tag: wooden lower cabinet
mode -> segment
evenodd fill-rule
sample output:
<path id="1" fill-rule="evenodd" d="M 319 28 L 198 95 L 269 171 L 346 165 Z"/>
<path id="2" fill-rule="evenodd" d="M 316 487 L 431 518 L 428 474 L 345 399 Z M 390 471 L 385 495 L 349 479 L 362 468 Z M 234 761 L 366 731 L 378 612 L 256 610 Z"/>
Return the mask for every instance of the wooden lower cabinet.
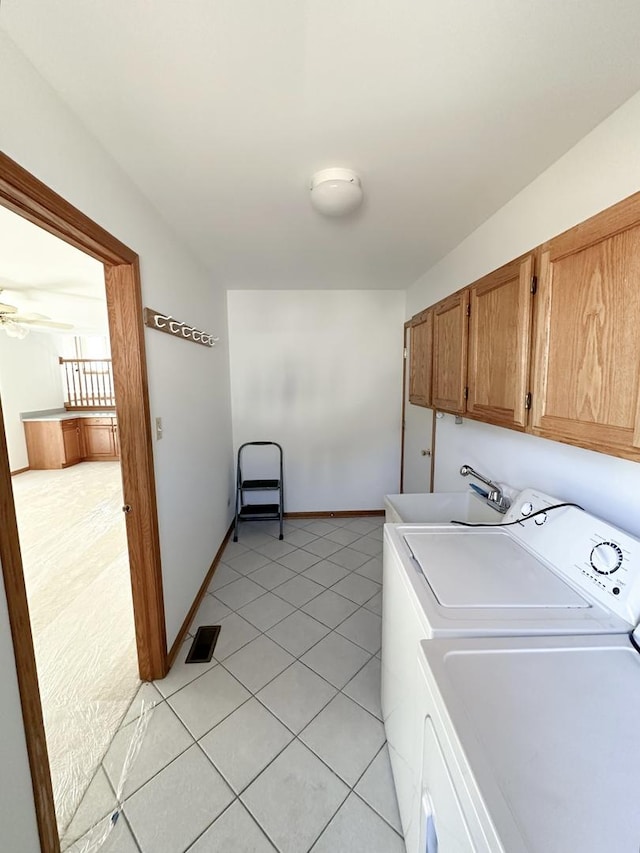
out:
<path id="1" fill-rule="evenodd" d="M 24 423 L 29 465 L 30 469 L 59 469 L 68 467 L 81 461 L 83 457 L 82 435 L 77 418 L 63 421 L 32 421 Z"/>
<path id="2" fill-rule="evenodd" d="M 109 418 L 76 418 L 64 420 L 36 421 L 25 421 L 24 426 L 29 465 L 30 469 L 62 469 L 83 461 L 110 461 L 119 459 L 119 444 L 117 438 L 117 419 Z"/>
<path id="3" fill-rule="evenodd" d="M 67 467 L 79 463 L 82 459 L 84 454 L 83 450 L 82 433 L 80 425 L 77 419 L 62 422 L 63 456 L 61 467 Z"/>
<path id="4" fill-rule="evenodd" d="M 115 460 L 119 458 L 118 445 L 116 436 L 117 430 L 117 423 L 115 418 L 87 418 L 82 420 L 82 429 L 84 440 L 84 458 L 88 461 Z"/>

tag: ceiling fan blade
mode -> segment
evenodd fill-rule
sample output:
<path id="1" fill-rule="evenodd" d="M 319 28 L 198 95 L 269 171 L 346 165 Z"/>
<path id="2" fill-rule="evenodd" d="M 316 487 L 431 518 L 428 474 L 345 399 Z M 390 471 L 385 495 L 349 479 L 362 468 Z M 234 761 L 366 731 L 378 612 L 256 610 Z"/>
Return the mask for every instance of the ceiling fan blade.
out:
<path id="1" fill-rule="evenodd" d="M 66 329 L 70 329 L 74 328 L 73 324 L 54 321 L 42 318 L 33 318 L 28 316 L 18 315 L 14 315 L 11 319 L 20 324 L 32 326 L 39 326 L 51 328 Z"/>
<path id="2" fill-rule="evenodd" d="M 20 322 L 30 321 L 34 321 L 47 320 L 51 319 L 49 316 L 44 314 L 31 312 L 20 312 L 13 318 L 19 317 Z"/>

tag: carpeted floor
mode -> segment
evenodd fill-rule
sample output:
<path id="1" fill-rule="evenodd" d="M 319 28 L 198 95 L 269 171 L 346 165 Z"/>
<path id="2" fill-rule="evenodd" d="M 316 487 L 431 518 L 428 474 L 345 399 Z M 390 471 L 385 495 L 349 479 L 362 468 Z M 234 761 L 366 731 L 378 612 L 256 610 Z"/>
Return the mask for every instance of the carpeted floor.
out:
<path id="1" fill-rule="evenodd" d="M 62 471 L 29 471 L 12 478 L 51 769 L 59 831 L 62 836 L 105 753 L 139 685 L 127 547 L 123 515 L 120 467 L 118 462 L 85 462 Z"/>

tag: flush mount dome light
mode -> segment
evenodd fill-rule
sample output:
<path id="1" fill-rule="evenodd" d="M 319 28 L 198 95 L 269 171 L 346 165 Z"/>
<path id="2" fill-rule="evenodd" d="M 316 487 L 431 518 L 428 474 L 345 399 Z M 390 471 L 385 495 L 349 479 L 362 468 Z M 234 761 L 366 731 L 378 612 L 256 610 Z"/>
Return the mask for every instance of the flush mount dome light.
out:
<path id="1" fill-rule="evenodd" d="M 321 213 L 328 216 L 341 216 L 353 211 L 361 204 L 363 196 L 360 180 L 357 174 L 350 169 L 334 167 L 321 170 L 312 176 L 310 188 L 312 206 Z"/>

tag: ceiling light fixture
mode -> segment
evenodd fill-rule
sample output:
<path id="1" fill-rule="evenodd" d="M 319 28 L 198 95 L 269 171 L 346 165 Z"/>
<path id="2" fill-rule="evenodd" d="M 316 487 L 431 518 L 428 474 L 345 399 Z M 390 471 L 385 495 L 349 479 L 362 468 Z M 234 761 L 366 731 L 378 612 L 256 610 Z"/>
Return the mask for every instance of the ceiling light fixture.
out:
<path id="1" fill-rule="evenodd" d="M 2 328 L 9 337 L 15 338 L 21 340 L 28 336 L 29 330 L 23 326 L 9 318 L 0 316 L 0 328 Z"/>
<path id="2" fill-rule="evenodd" d="M 360 179 L 356 173 L 349 169 L 336 167 L 332 167 L 319 171 L 312 176 L 310 187 L 312 206 L 321 213 L 328 216 L 340 216 L 348 214 L 357 208 L 361 204 L 363 196 Z"/>

